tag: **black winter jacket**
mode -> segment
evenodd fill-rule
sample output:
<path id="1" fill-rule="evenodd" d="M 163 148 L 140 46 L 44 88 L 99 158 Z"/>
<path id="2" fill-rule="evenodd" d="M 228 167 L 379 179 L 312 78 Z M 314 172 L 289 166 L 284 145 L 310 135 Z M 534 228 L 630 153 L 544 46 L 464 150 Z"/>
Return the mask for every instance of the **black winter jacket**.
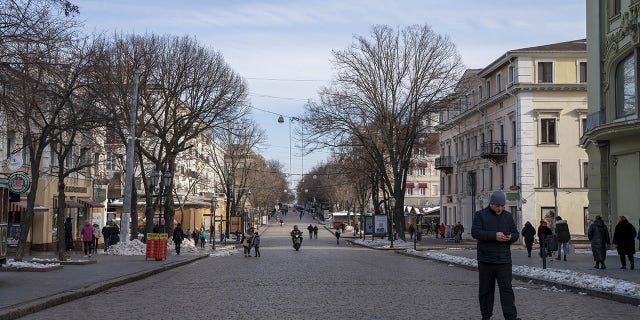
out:
<path id="1" fill-rule="evenodd" d="M 613 242 L 616 246 L 618 254 L 621 255 L 635 254 L 635 244 L 636 230 L 634 226 L 627 220 L 621 220 L 615 227 L 614 231 Z"/>
<path id="2" fill-rule="evenodd" d="M 489 206 L 474 213 L 471 234 L 477 241 L 477 261 L 485 263 L 500 264 L 511 263 L 511 256 L 510 245 L 519 240 L 519 233 L 516 227 L 512 214 L 508 211 L 504 211 L 498 216 Z M 500 242 L 496 240 L 496 232 L 511 233 L 511 238 L 510 242 Z"/>
<path id="3" fill-rule="evenodd" d="M 569 242 L 571 238 L 569 229 L 568 224 L 566 220 L 558 220 L 557 222 L 556 220 L 555 230 L 557 238 L 557 241 L 561 243 L 565 243 Z"/>

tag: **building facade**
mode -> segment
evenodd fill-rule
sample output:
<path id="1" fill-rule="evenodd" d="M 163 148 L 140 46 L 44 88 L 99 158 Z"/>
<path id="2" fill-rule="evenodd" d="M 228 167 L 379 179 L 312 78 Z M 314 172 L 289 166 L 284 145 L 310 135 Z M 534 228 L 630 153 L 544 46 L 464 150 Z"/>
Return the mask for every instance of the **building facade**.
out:
<path id="1" fill-rule="evenodd" d="M 638 74 L 640 38 L 640 0 L 609 0 L 607 1 L 587 1 L 587 19 L 588 59 L 592 62 L 588 71 L 589 83 L 589 101 L 586 133 L 582 138 L 581 142 L 589 157 L 589 207 L 590 219 L 600 214 L 610 227 L 615 226 L 620 215 L 625 215 L 631 223 L 637 226 L 640 221 L 640 198 L 633 192 L 640 189 L 640 137 Z"/>
<path id="2" fill-rule="evenodd" d="M 586 40 L 579 40 L 508 51 L 484 68 L 467 70 L 459 82 L 458 89 L 461 98 L 448 110 L 441 113 L 440 155 L 435 165 L 441 172 L 441 222 L 451 226 L 460 221 L 467 231 L 471 229 L 473 212 L 487 206 L 491 192 L 498 190 L 505 192 L 507 198 L 506 209 L 514 214 L 519 229 L 528 221 L 535 225 L 546 215 L 560 215 L 569 222 L 571 234 L 584 234 L 588 209 L 585 168 L 588 162 L 586 153 L 579 145 L 579 139 L 585 129 L 587 110 L 586 75 Z"/>

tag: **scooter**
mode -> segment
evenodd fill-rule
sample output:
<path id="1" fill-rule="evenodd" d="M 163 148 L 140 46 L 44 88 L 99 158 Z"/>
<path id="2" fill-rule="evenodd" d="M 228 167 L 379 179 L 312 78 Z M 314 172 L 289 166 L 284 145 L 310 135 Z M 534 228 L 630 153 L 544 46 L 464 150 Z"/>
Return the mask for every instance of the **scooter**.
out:
<path id="1" fill-rule="evenodd" d="M 303 239 L 302 235 L 294 235 L 293 238 L 293 248 L 297 251 L 298 251 L 301 245 L 302 239 Z"/>

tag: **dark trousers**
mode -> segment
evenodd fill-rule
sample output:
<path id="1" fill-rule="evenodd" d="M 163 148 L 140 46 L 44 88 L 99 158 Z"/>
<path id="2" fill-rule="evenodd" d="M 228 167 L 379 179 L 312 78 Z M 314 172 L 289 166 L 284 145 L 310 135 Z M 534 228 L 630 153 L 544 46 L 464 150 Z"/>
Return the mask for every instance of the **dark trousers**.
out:
<path id="1" fill-rule="evenodd" d="M 515 305 L 515 299 L 512 287 L 512 264 L 491 264 L 478 262 L 479 280 L 479 302 L 481 311 L 482 319 L 490 319 L 493 313 L 495 286 L 497 280 L 499 290 L 501 305 L 505 320 L 516 319 L 517 315 L 517 311 Z"/>
<path id="2" fill-rule="evenodd" d="M 634 255 L 632 254 L 628 254 L 626 255 L 619 255 L 621 264 L 622 266 L 626 266 L 626 261 L 625 256 L 628 257 L 629 261 L 631 265 L 634 265 Z"/>

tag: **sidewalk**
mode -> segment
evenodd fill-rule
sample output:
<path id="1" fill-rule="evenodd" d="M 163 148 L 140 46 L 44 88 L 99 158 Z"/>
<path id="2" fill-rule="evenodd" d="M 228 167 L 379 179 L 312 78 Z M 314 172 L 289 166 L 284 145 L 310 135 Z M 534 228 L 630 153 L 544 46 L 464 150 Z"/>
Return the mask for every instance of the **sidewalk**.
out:
<path id="1" fill-rule="evenodd" d="M 514 269 L 514 278 L 523 281 L 543 284 L 561 289 L 569 290 L 633 305 L 640 305 L 640 253 L 636 253 L 635 258 L 639 265 L 636 270 L 620 269 L 619 257 L 615 250 L 609 250 L 606 261 L 607 269 L 603 270 L 594 268 L 594 263 L 589 246 L 582 244 L 577 246 L 576 253 L 567 256 L 567 261 L 556 260 L 554 255 L 553 259 L 547 259 L 547 269 L 542 269 L 542 260 L 539 256 L 539 250 L 535 245 L 531 257 L 527 257 L 526 248 L 522 245 L 517 244 L 512 247 L 512 261 Z M 401 240 L 394 241 L 394 249 L 386 247 L 377 249 L 394 250 L 398 253 L 466 268 L 472 270 L 477 270 L 476 257 L 476 240 L 465 240 L 459 244 L 452 241 L 447 241 L 431 235 L 416 243 L 416 251 L 413 251 L 414 244 L 412 240 L 405 242 Z M 354 241 L 360 238 L 347 233 L 346 239 Z M 584 282 L 593 284 L 585 286 Z M 372 239 L 368 235 L 367 240 Z"/>
<path id="2" fill-rule="evenodd" d="M 82 258 L 81 254 L 73 254 L 71 260 L 92 260 L 96 263 L 77 265 L 64 265 L 62 269 L 52 271 L 34 272 L 20 272 L 4 271 L 0 273 L 0 320 L 13 319 L 88 295 L 97 293 L 130 282 L 134 281 L 208 257 L 209 252 L 202 248 L 202 253 L 176 256 L 170 253 L 166 260 L 158 261 L 151 259 L 146 260 L 144 256 L 119 256 L 100 254 L 94 255 L 90 258 Z M 50 256 L 39 256 L 36 258 L 53 258 L 53 252 Z M 25 257 L 24 261 L 30 261 L 32 257 Z"/>

